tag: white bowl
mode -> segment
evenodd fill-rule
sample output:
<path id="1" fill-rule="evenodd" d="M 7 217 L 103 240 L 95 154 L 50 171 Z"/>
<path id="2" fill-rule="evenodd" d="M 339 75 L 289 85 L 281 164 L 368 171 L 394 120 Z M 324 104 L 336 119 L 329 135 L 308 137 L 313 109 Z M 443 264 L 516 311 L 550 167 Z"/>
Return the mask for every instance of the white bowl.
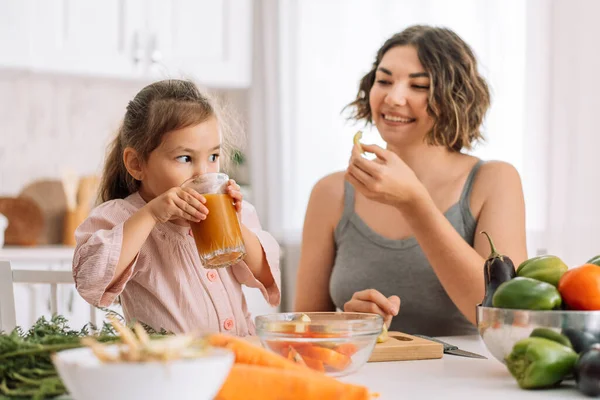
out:
<path id="1" fill-rule="evenodd" d="M 210 400 L 215 397 L 229 373 L 234 361 L 234 353 L 225 349 L 212 349 L 207 351 L 206 355 L 199 358 L 166 362 L 126 363 L 101 363 L 88 347 L 58 352 L 53 358 L 54 364 L 67 389 L 74 400 L 124 400 L 145 399 Z M 115 344 L 106 348 L 116 355 L 118 348 Z"/>

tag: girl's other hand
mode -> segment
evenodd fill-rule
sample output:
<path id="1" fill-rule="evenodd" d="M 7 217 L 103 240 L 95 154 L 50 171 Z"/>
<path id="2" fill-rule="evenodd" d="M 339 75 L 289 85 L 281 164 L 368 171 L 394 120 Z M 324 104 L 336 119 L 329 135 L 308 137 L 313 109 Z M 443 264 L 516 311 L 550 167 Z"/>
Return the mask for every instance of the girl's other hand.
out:
<path id="1" fill-rule="evenodd" d="M 205 219 L 209 211 L 205 205 L 206 201 L 205 197 L 200 194 L 191 188 L 174 187 L 152 200 L 147 205 L 152 215 L 157 222 L 165 222 L 175 219 L 181 219 L 194 222 L 199 222 Z"/>
<path id="2" fill-rule="evenodd" d="M 243 196 L 240 190 L 241 190 L 240 186 L 232 179 L 230 179 L 227 188 L 227 192 L 232 198 L 238 215 L 241 215 L 242 209 L 242 204 Z"/>
<path id="3" fill-rule="evenodd" d="M 351 300 L 344 304 L 344 312 L 374 313 L 382 316 L 387 327 L 389 328 L 392 318 L 398 314 L 401 302 L 399 297 L 394 295 L 387 298 L 381 293 L 374 289 L 369 289 L 357 292 L 352 296 Z"/>

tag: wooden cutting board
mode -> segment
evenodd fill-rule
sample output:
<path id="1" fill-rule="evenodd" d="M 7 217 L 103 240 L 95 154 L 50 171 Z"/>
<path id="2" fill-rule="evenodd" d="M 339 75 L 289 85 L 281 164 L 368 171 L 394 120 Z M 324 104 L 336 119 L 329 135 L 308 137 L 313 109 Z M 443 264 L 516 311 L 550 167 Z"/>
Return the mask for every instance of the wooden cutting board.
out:
<path id="1" fill-rule="evenodd" d="M 397 361 L 412 360 L 435 359 L 443 358 L 443 345 L 429 340 L 399 332 L 390 331 L 388 333 L 389 339 L 383 343 L 377 343 L 368 362 Z"/>
<path id="2" fill-rule="evenodd" d="M 383 343 L 377 343 L 368 362 L 400 361 L 411 360 L 438 359 L 443 357 L 443 345 L 439 343 L 434 342 L 418 337 L 399 332 L 390 331 L 388 333 L 389 339 Z M 257 345 L 261 345 L 260 340 L 257 336 L 247 336 L 246 339 Z"/>
<path id="3" fill-rule="evenodd" d="M 0 197 L 0 214 L 3 214 L 8 220 L 8 226 L 5 232 L 4 245 L 29 246 L 34 246 L 38 244 L 39 237 L 44 227 L 45 222 L 42 212 L 36 203 L 32 200 L 25 197 Z"/>

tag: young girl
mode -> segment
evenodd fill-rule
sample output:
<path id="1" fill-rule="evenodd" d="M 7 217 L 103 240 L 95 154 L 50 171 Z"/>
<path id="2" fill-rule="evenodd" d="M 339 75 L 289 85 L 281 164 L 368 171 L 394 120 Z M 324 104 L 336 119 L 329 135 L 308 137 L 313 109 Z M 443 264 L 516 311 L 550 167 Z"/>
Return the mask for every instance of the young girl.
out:
<path id="1" fill-rule="evenodd" d="M 101 205 L 94 209 L 89 217 L 76 231 L 77 244 L 73 264 L 73 272 L 77 290 L 86 301 L 95 306 L 108 306 L 119 296 L 127 320 L 135 319 L 157 330 L 162 329 L 175 333 L 194 331 L 222 331 L 242 336 L 256 333 L 241 287 L 242 284 L 259 289 L 270 305 L 279 305 L 279 246 L 270 234 L 262 230 L 254 208 L 242 200 L 239 186 L 231 179 L 227 188 L 241 218 L 242 233 L 247 255 L 243 261 L 231 267 L 208 270 L 201 265 L 188 221 L 200 222 L 210 211 L 205 205 L 205 198 L 192 189 L 179 186 L 193 176 L 220 171 L 220 155 L 227 156 L 227 141 L 221 137 L 221 123 L 214 107 L 192 82 L 177 80 L 166 80 L 151 84 L 140 91 L 128 105 L 124 120 L 106 161 L 100 191 Z"/>

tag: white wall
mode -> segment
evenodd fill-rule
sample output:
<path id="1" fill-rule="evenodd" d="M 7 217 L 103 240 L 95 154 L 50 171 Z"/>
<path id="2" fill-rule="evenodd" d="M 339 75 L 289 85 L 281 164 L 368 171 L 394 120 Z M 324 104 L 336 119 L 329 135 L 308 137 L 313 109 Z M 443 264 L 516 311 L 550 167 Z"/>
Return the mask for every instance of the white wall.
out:
<path id="1" fill-rule="evenodd" d="M 0 70 L 0 196 L 17 195 L 22 187 L 34 179 L 43 178 L 60 178 L 63 170 L 69 168 L 80 174 L 96 173 L 100 171 L 106 146 L 112 134 L 116 131 L 128 101 L 133 97 L 142 84 L 96 79 L 84 79 L 59 76 L 41 75 L 24 72 Z"/>
<path id="2" fill-rule="evenodd" d="M 60 179 L 64 171 L 69 169 L 80 175 L 101 172 L 106 148 L 119 126 L 128 103 L 147 82 L 141 82 L 42 74 L 0 69 L 0 196 L 13 196 L 18 194 L 22 188 L 33 180 L 45 178 Z M 244 126 L 247 119 L 247 92 L 242 90 L 211 91 L 232 106 Z"/>
<path id="3" fill-rule="evenodd" d="M 547 118 L 549 129 L 546 163 L 539 166 L 548 170 L 547 240 L 549 251 L 561 256 L 570 265 L 580 265 L 600 251 L 600 241 L 598 231 L 600 224 L 600 169 L 598 158 L 600 143 L 598 116 L 600 109 L 600 48 L 597 41 L 600 36 L 600 25 L 597 20 L 600 15 L 600 2 L 593 0 L 554 0 L 551 16 L 552 31 L 549 39 L 551 43 L 550 62 L 550 108 Z"/>

